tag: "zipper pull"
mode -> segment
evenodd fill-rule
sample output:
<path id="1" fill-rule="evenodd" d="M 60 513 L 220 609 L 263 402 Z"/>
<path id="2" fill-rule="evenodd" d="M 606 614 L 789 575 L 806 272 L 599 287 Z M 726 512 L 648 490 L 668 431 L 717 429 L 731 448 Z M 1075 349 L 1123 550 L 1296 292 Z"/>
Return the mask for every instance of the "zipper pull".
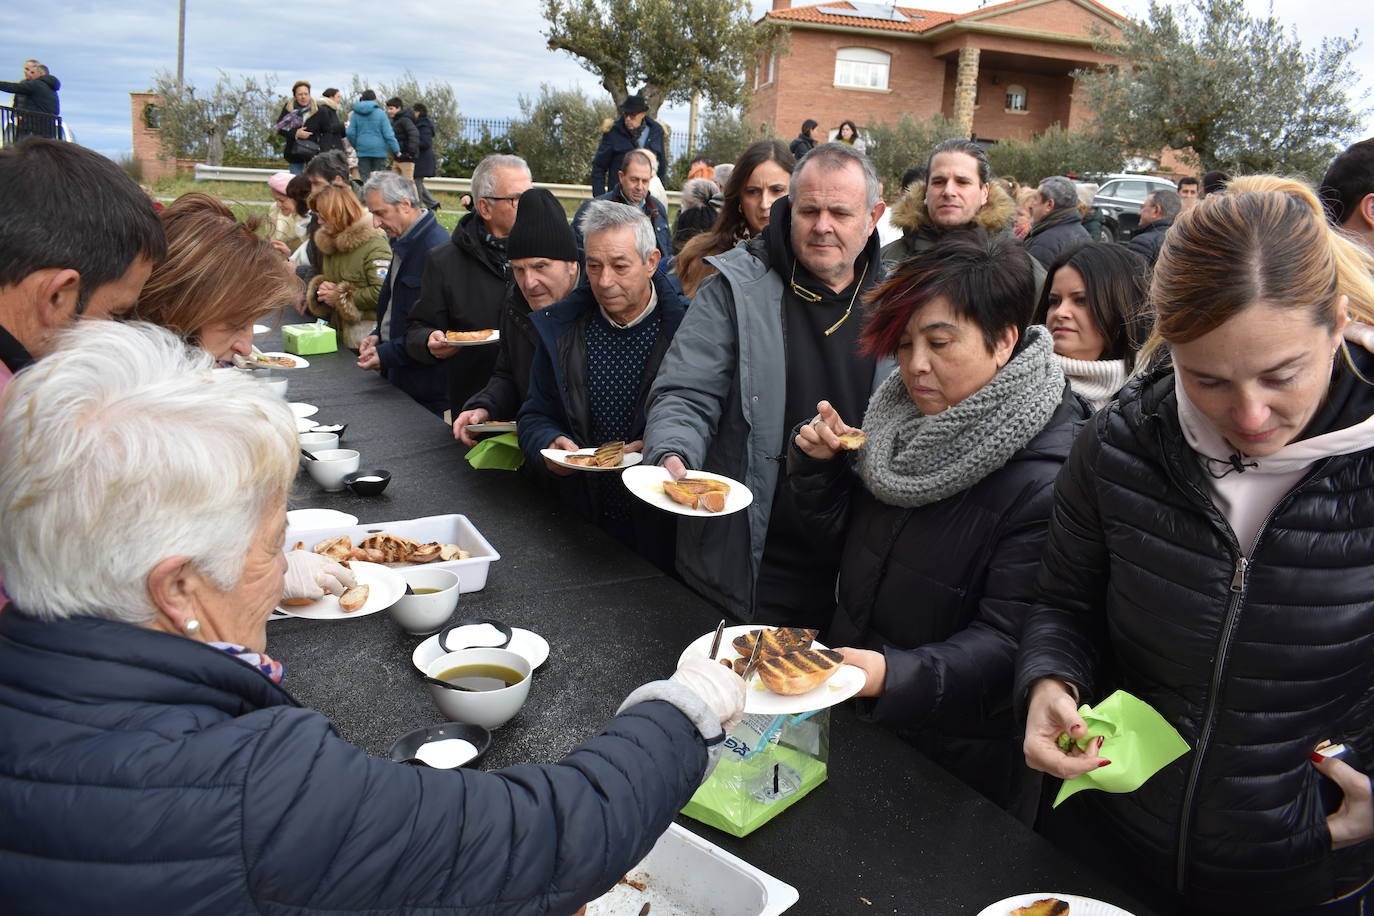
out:
<path id="1" fill-rule="evenodd" d="M 1244 589 L 1245 577 L 1248 567 L 1248 562 L 1245 556 L 1242 555 L 1237 557 L 1234 574 L 1230 586 L 1231 592 L 1240 592 Z"/>

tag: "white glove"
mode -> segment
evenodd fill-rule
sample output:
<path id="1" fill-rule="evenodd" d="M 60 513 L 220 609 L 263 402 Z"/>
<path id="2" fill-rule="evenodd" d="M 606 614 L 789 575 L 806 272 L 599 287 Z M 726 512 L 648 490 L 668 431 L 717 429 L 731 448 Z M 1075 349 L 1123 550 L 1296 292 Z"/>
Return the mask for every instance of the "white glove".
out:
<path id="1" fill-rule="evenodd" d="M 287 568 L 285 575 L 283 599 L 302 599 L 319 600 L 326 592 L 340 596 L 346 589 L 357 585 L 353 572 L 330 558 L 301 549 L 286 552 Z"/>
<path id="2" fill-rule="evenodd" d="M 686 659 L 668 681 L 683 686 L 701 698 L 708 708 L 719 720 L 724 731 L 728 733 L 742 720 L 746 694 L 746 686 L 742 678 L 731 669 L 718 662 L 701 657 Z"/>

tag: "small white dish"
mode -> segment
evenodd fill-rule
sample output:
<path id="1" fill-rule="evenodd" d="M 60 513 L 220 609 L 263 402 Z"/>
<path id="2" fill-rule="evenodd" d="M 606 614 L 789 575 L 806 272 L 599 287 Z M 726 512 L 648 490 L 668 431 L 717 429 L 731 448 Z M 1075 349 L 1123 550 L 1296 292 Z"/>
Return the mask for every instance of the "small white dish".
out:
<path id="1" fill-rule="evenodd" d="M 253 324 L 253 334 L 254 336 L 266 333 L 271 329 L 268 326 L 260 324 Z"/>
<path id="2" fill-rule="evenodd" d="M 602 467 L 588 466 L 567 462 L 567 457 L 573 455 L 594 455 L 596 447 L 588 447 L 573 451 L 558 449 L 541 449 L 541 455 L 558 465 L 575 470 L 597 472 L 620 471 L 641 464 L 644 455 L 640 452 L 631 452 L 623 454 L 621 464 L 614 467 Z"/>
<path id="3" fill-rule="evenodd" d="M 327 594 L 312 604 L 303 606 L 288 606 L 279 604 L 276 609 L 279 613 L 316 620 L 341 620 L 367 616 L 386 609 L 396 602 L 404 594 L 405 582 L 399 571 L 379 564 L 361 561 L 350 561 L 350 566 L 359 584 L 369 585 L 369 596 L 362 608 L 352 612 L 346 612 L 339 606 L 338 597 Z"/>
<path id="4" fill-rule="evenodd" d="M 427 685 L 435 704 L 450 721 L 471 724 L 494 730 L 505 724 L 520 711 L 528 697 L 532 682 L 533 668 L 523 656 L 507 649 L 493 648 L 473 648 L 447 653 L 430 663 L 426 671 Z M 437 683 L 440 675 L 457 668 L 476 665 L 498 666 L 514 670 L 520 677 L 519 681 L 492 689 L 466 690 Z M 487 683 L 503 683 L 492 678 Z"/>
<path id="5" fill-rule="evenodd" d="M 339 448 L 339 438 L 336 434 L 312 431 L 298 434 L 298 441 L 301 449 L 312 454 L 318 451 L 329 450 L 335 450 Z M 307 460 L 302 456 L 301 461 Z"/>
<path id="6" fill-rule="evenodd" d="M 402 577 L 412 590 L 423 588 L 438 589 L 434 592 L 403 594 L 391 608 L 391 616 L 404 631 L 412 635 L 424 635 L 440 630 L 451 617 L 458 603 L 460 579 L 458 574 L 450 570 L 416 566 L 400 570 Z"/>
<path id="7" fill-rule="evenodd" d="M 274 366 L 271 368 L 278 369 L 305 368 L 309 366 L 309 362 L 305 358 L 298 355 L 277 351 L 272 352 L 264 352 L 260 355 L 267 357 L 281 358 L 292 361 L 292 365 L 286 365 Z"/>
<path id="8" fill-rule="evenodd" d="M 306 418 L 314 416 L 318 411 L 319 407 L 307 403 L 299 402 L 290 402 L 288 405 L 297 418 Z"/>
<path id="9" fill-rule="evenodd" d="M 543 637 L 529 630 L 512 626 L 512 638 L 507 648 L 525 657 L 530 663 L 532 669 L 539 669 L 548 658 L 550 653 L 550 645 Z M 412 661 L 415 667 L 423 674 L 431 663 L 446 653 L 445 649 L 438 644 L 442 633 L 436 633 L 419 644 L 413 652 Z"/>
<path id="10" fill-rule="evenodd" d="M 358 523 L 357 517 L 337 510 L 325 508 L 303 508 L 287 511 L 288 529 L 307 530 L 335 526 L 352 526 Z"/>
<path id="11" fill-rule="evenodd" d="M 715 512 L 687 507 L 670 499 L 663 490 L 662 484 L 672 478 L 667 469 L 656 465 L 641 465 L 624 470 L 621 479 L 632 494 L 653 506 L 680 515 L 708 518 L 717 518 L 742 510 L 753 502 L 753 494 L 744 484 L 719 474 L 697 470 L 688 470 L 687 478 L 702 478 L 720 481 L 730 485 L 723 511 Z"/>
<path id="12" fill-rule="evenodd" d="M 360 452 L 350 449 L 334 449 L 311 452 L 315 460 L 303 461 L 304 466 L 311 477 L 327 492 L 338 492 L 346 488 L 342 479 L 360 468 Z"/>

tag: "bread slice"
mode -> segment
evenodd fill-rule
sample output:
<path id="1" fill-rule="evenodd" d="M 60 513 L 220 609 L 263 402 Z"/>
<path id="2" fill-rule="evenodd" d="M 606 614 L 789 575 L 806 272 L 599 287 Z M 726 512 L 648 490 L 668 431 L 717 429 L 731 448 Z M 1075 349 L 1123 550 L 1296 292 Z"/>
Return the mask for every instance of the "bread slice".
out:
<path id="1" fill-rule="evenodd" d="M 756 671 L 766 688 L 777 694 L 788 696 L 804 694 L 824 684 L 838 671 L 843 661 L 842 653 L 829 649 L 819 650 L 807 648 L 795 650 L 778 655 L 771 655 L 760 659 Z"/>
<path id="2" fill-rule="evenodd" d="M 722 512 L 725 506 L 725 498 L 731 488 L 728 484 L 710 479 L 685 477 L 676 481 L 665 481 L 662 485 L 664 493 L 673 501 L 691 508 L 713 512 Z"/>
<path id="3" fill-rule="evenodd" d="M 349 558 L 353 547 L 350 536 L 345 535 L 321 541 L 313 546 L 312 552 L 328 557 L 336 561 L 341 561 Z"/>
<path id="4" fill-rule="evenodd" d="M 775 655 L 798 649 L 810 648 L 812 643 L 819 634 L 819 630 L 790 627 L 776 627 L 778 628 L 752 630 L 735 638 L 731 645 L 742 655 L 747 657 L 752 655 L 755 641 L 762 633 L 763 645 L 761 655 Z"/>
<path id="5" fill-rule="evenodd" d="M 841 450 L 857 450 L 863 447 L 866 443 L 866 434 L 861 430 L 854 430 L 849 433 L 838 436 Z"/>
<path id="6" fill-rule="evenodd" d="M 358 610 L 364 606 L 369 597 L 370 587 L 364 584 L 355 586 L 346 590 L 339 598 L 339 605 L 342 610 L 350 613 Z"/>
<path id="7" fill-rule="evenodd" d="M 1044 898 L 1025 907 L 1016 908 L 1012 910 L 1010 916 L 1067 916 L 1070 911 L 1070 905 L 1065 901 L 1054 898 Z"/>
<path id="8" fill-rule="evenodd" d="M 625 443 L 620 440 L 604 444 L 596 449 L 594 454 L 595 466 L 603 468 L 613 468 L 618 467 L 623 463 Z"/>

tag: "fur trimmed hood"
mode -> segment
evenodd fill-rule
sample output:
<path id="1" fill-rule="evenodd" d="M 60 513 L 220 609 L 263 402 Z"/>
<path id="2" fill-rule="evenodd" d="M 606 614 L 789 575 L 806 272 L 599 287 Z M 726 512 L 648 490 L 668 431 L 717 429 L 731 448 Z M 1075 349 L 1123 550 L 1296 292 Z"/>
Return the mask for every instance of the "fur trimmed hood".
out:
<path id="1" fill-rule="evenodd" d="M 356 249 L 372 236 L 381 231 L 372 226 L 372 216 L 366 213 L 363 217 L 350 226 L 337 233 L 332 233 L 321 227 L 317 229 L 314 238 L 315 242 L 322 254 L 331 255 Z"/>
<path id="2" fill-rule="evenodd" d="M 925 182 L 911 185 L 907 192 L 892 208 L 891 224 L 902 230 L 905 236 L 928 226 L 933 226 L 925 205 Z M 1016 209 L 1016 202 L 996 184 L 988 184 L 988 202 L 976 213 L 974 221 L 975 225 L 990 232 L 1005 230 L 1011 225 Z"/>

